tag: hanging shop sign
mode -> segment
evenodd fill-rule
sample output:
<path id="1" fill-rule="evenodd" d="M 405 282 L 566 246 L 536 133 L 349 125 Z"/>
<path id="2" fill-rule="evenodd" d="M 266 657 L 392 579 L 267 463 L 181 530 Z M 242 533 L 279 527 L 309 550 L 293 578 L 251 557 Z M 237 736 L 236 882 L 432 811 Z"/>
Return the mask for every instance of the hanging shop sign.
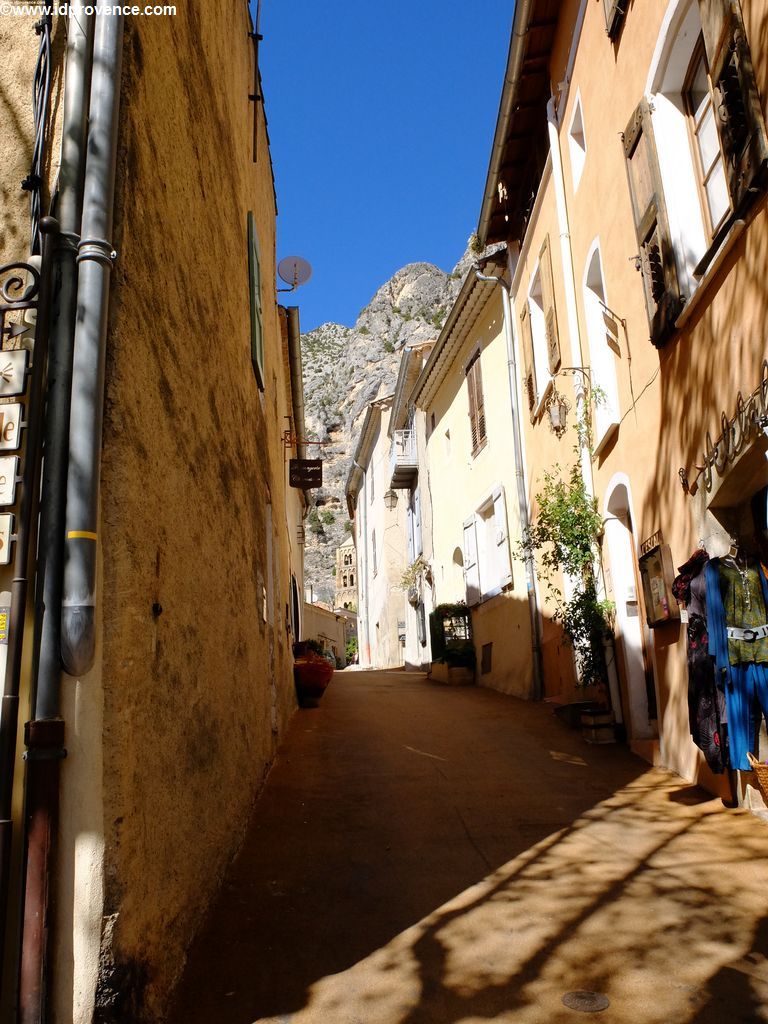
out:
<path id="1" fill-rule="evenodd" d="M 724 475 L 729 465 L 733 463 L 745 448 L 761 434 L 768 434 L 768 358 L 763 362 L 759 386 L 745 400 L 740 391 L 737 395 L 734 414 L 730 419 L 724 411 L 721 415 L 721 435 L 713 442 L 708 431 L 702 457 L 704 465 L 696 466 L 697 472 L 693 480 L 689 480 L 688 473 L 684 467 L 678 471 L 683 489 L 686 494 L 695 495 L 701 478 L 708 493 L 712 489 L 714 471 L 720 476 Z"/>
<path id="2" fill-rule="evenodd" d="M 11 550 L 11 542 L 13 534 L 14 516 L 9 513 L 0 514 L 0 565 L 7 565 L 10 563 Z M 2 623 L 0 623 L 0 644 L 2 641 Z"/>
<path id="3" fill-rule="evenodd" d="M 24 394 L 29 353 L 24 349 L 9 351 L 3 350 L 0 354 L 0 397 L 8 397 Z"/>
<path id="4" fill-rule="evenodd" d="M 305 489 L 318 488 L 322 486 L 322 459 L 311 460 L 307 459 L 289 459 L 289 483 L 291 487 Z"/>
<path id="5" fill-rule="evenodd" d="M 0 450 L 15 450 L 19 448 L 20 438 L 21 411 L 23 406 L 19 403 L 0 405 Z"/>
<path id="6" fill-rule="evenodd" d="M 664 543 L 662 532 L 658 531 L 640 545 L 639 565 L 645 603 L 647 624 L 651 629 L 680 619 L 679 607 L 672 592 L 672 584 L 675 576 L 673 562 L 669 545 Z"/>
<path id="7" fill-rule="evenodd" d="M 18 475 L 19 458 L 15 456 L 7 456 L 0 458 L 0 506 L 14 505 L 15 500 L 16 486 Z"/>

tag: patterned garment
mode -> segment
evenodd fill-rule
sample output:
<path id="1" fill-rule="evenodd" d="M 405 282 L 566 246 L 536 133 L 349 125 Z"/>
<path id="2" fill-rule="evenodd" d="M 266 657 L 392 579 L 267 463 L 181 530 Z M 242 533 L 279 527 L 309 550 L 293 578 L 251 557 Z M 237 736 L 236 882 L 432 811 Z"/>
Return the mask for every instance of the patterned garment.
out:
<path id="1" fill-rule="evenodd" d="M 726 625 L 745 628 L 765 625 L 768 620 L 759 574 L 756 564 L 740 570 L 736 563 L 726 559 L 721 559 L 719 568 L 720 582 Z M 728 656 L 731 665 L 750 663 L 768 663 L 768 637 L 750 641 L 728 638 Z"/>
<path id="2" fill-rule="evenodd" d="M 722 774 L 728 762 L 727 745 L 726 707 L 725 694 L 716 686 L 713 660 L 709 654 L 706 619 L 690 612 L 687 629 L 688 643 L 687 659 L 689 684 L 688 689 L 689 727 L 693 741 L 702 752 L 709 767 L 716 774 Z"/>
<path id="3" fill-rule="evenodd" d="M 706 618 L 706 585 L 704 568 L 709 559 L 706 550 L 696 550 L 684 565 L 679 567 L 672 589 L 677 600 L 685 604 L 688 610 L 687 641 L 689 727 L 693 741 L 702 752 L 709 767 L 716 774 L 722 774 L 728 762 L 725 694 L 716 686 L 713 660 L 709 653 L 709 643 Z"/>

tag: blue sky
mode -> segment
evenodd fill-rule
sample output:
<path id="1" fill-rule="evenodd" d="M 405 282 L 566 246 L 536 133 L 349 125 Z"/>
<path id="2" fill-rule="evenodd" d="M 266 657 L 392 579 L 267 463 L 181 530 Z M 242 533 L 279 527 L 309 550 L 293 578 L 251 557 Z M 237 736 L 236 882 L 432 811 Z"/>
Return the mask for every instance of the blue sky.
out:
<path id="1" fill-rule="evenodd" d="M 448 271 L 458 261 L 477 222 L 500 97 L 515 0 L 390 0 L 386 4 L 357 0 L 262 0 L 260 58 L 278 197 L 278 258 L 299 254 L 313 265 L 313 280 L 284 301 L 299 304 L 303 331 L 329 320 L 351 325 L 378 287 L 407 262 L 430 261 Z"/>

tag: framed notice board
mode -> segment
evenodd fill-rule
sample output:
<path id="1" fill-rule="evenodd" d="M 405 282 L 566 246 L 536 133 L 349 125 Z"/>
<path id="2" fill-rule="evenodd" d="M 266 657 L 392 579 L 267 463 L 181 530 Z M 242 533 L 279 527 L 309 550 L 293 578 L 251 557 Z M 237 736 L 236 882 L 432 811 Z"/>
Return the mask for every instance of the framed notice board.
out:
<path id="1" fill-rule="evenodd" d="M 646 616 L 649 627 L 653 628 L 680 619 L 679 608 L 671 589 L 674 578 L 674 569 L 669 544 L 659 543 L 645 551 L 639 558 L 639 564 L 646 609 Z"/>

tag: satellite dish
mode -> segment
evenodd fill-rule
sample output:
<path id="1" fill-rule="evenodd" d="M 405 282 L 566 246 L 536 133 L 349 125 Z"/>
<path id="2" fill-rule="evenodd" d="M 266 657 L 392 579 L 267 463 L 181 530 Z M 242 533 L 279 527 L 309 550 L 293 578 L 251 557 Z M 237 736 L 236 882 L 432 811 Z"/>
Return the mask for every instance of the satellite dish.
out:
<path id="1" fill-rule="evenodd" d="M 312 268 L 309 262 L 300 257 L 290 256 L 281 260 L 278 264 L 277 271 L 280 278 L 291 287 L 288 289 L 278 289 L 279 291 L 294 290 L 301 285 L 305 284 L 311 277 L 312 273 Z"/>

